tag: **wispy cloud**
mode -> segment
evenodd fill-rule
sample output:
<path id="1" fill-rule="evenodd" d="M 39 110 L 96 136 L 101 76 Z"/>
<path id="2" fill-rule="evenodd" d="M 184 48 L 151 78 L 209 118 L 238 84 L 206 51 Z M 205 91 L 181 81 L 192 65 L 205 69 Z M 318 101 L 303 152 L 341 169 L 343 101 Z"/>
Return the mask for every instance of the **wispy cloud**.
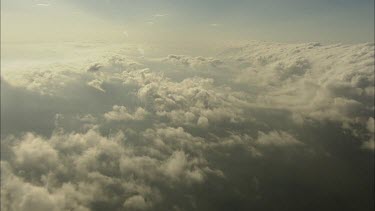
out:
<path id="1" fill-rule="evenodd" d="M 123 34 L 125 37 L 129 37 L 129 33 L 125 30 L 124 29 Z"/>
<path id="2" fill-rule="evenodd" d="M 222 25 L 218 23 L 213 23 L 209 25 L 213 27 L 218 27 Z"/>
<path id="3" fill-rule="evenodd" d="M 155 18 L 164 17 L 168 16 L 168 14 L 155 14 L 154 16 Z"/>
<path id="4" fill-rule="evenodd" d="M 50 4 L 48 3 L 39 3 L 35 5 L 37 6 L 46 7 L 50 6 Z"/>

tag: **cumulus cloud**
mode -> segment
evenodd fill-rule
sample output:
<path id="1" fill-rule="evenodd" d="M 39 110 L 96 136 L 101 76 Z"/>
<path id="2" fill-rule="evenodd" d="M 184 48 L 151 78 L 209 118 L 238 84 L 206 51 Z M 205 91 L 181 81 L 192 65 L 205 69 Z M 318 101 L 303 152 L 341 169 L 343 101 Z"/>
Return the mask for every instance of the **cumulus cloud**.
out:
<path id="1" fill-rule="evenodd" d="M 147 113 L 147 111 L 142 108 L 139 107 L 134 113 L 135 114 L 130 114 L 125 106 L 120 106 L 117 105 L 113 106 L 113 111 L 108 112 L 104 114 L 104 116 L 107 120 L 118 121 L 137 120 L 142 120 L 146 117 Z"/>
<path id="2" fill-rule="evenodd" d="M 203 116 L 199 117 L 199 118 L 197 122 L 197 125 L 201 127 L 208 127 L 209 123 L 207 118 Z"/>
<path id="3" fill-rule="evenodd" d="M 143 139 L 148 141 L 137 147 L 132 147 L 131 141 L 127 141 L 126 134 L 119 133 L 109 138 L 101 136 L 95 129 L 83 134 L 74 133 L 70 134 L 57 133 L 48 139 L 30 134 L 23 136 L 18 139 L 12 138 L 8 141 L 13 158 L 3 162 L 2 167 L 6 168 L 3 176 L 6 183 L 2 188 L 3 201 L 6 206 L 15 207 L 21 206 L 21 210 L 29 208 L 36 210 L 52 209 L 65 210 L 74 205 L 68 203 L 67 199 L 73 200 L 80 209 L 89 209 L 99 200 L 106 204 L 119 203 L 126 208 L 137 210 L 142 209 L 152 209 L 152 204 L 159 203 L 164 195 L 160 193 L 164 186 L 200 183 L 204 181 L 206 175 L 214 175 L 212 170 L 204 158 L 190 155 L 183 151 L 179 150 L 182 145 L 190 146 L 189 139 L 196 139 L 181 129 L 166 128 L 148 132 Z M 158 143 L 153 143 L 159 137 L 170 142 L 160 148 Z M 19 203 L 25 200 L 27 204 L 24 209 Z M 22 200 L 16 197 L 27 197 Z M 27 191 L 27 196 L 21 191 Z M 153 183 L 159 184 L 154 187 Z M 120 195 L 113 195 L 120 192 Z M 74 194 L 70 195 L 73 190 Z"/>
<path id="4" fill-rule="evenodd" d="M 132 210 L 143 210 L 147 208 L 147 204 L 145 200 L 142 196 L 138 195 L 136 195 L 131 197 L 124 202 L 124 208 Z"/>
<path id="5" fill-rule="evenodd" d="M 360 210 L 370 210 L 373 197 L 370 190 L 373 173 L 367 169 L 373 162 L 374 140 L 373 96 L 374 79 L 373 44 L 341 45 L 322 45 L 317 43 L 291 44 L 253 42 L 248 45 L 226 50 L 215 57 L 196 57 L 184 55 L 170 55 L 164 59 L 139 57 L 139 51 L 131 55 L 115 52 L 87 60 L 62 64 L 41 65 L 31 71 L 9 72 L 2 77 L 2 109 L 1 209 L 6 210 L 239 210 L 276 210 L 283 206 L 286 210 L 345 210 L 349 207 Z"/>
<path id="6" fill-rule="evenodd" d="M 233 81 L 241 84 L 246 83 L 262 92 L 258 97 L 257 103 L 266 106 L 273 104 L 284 109 L 288 109 L 307 118 L 322 119 L 344 122 L 366 121 L 368 116 L 374 111 L 372 103 L 373 97 L 372 91 L 374 84 L 373 70 L 374 44 L 364 44 L 348 46 L 340 45 L 323 46 L 318 43 L 302 44 L 286 44 L 254 42 L 244 47 L 226 51 L 221 56 L 239 68 L 239 75 Z"/>
<path id="7" fill-rule="evenodd" d="M 165 58 L 164 59 L 165 62 L 169 62 L 173 64 L 185 66 L 194 68 L 205 67 L 218 67 L 224 64 L 223 63 L 221 60 L 213 58 L 198 57 L 194 57 L 183 55 L 175 55 L 171 54 L 173 55 L 169 55 Z"/>
<path id="8" fill-rule="evenodd" d="M 105 92 L 105 91 L 102 87 L 103 81 L 102 81 L 98 79 L 94 79 L 94 80 L 88 82 L 87 85 L 92 87 L 100 91 Z"/>
<path id="9" fill-rule="evenodd" d="M 367 122 L 367 129 L 369 133 L 369 140 L 364 142 L 362 146 L 364 149 L 368 149 L 374 151 L 375 149 L 375 129 L 374 118 L 372 117 L 370 117 Z"/>
<path id="10" fill-rule="evenodd" d="M 257 141 L 256 139 L 256 143 L 257 145 L 268 146 L 287 146 L 303 144 L 291 135 L 285 132 L 271 131 L 270 133 L 266 134 L 262 132 L 259 132 L 258 137 Z"/>
<path id="11" fill-rule="evenodd" d="M 56 151 L 49 145 L 41 140 L 35 137 L 31 134 L 27 134 L 24 141 L 17 146 L 14 147 L 13 151 L 15 155 L 15 162 L 23 168 L 28 168 L 32 167 L 34 171 L 35 170 L 45 170 L 50 169 L 56 167 L 58 159 L 58 155 Z"/>

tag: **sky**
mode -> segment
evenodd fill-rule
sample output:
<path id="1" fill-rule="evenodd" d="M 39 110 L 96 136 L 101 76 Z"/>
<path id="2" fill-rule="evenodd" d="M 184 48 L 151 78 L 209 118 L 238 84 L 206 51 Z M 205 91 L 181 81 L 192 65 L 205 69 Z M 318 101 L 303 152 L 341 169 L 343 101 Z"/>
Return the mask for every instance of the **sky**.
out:
<path id="1" fill-rule="evenodd" d="M 1 129 L 0 133 L 1 211 L 170 211 L 241 211 L 246 210 L 277 211 L 374 211 L 375 95 L 374 58 L 374 2 L 367 0 L 274 0 L 189 0 L 1 0 Z"/>
<path id="2" fill-rule="evenodd" d="M 158 0 L 152 1 L 142 0 L 136 1 L 126 0 L 9 0 L 3 0 L 2 5 L 2 42 L 40 42 L 96 40 L 118 42 L 130 42 L 179 43 L 183 42 L 195 44 L 208 42 L 215 43 L 246 40 L 263 40 L 283 42 L 342 42 L 346 43 L 373 42 L 374 32 L 374 0 L 335 0 L 329 1 L 317 0 L 313 1 L 301 0 L 285 0 L 281 1 L 259 0 L 236 0 L 232 1 L 216 0 L 194 1 L 170 0 Z"/>

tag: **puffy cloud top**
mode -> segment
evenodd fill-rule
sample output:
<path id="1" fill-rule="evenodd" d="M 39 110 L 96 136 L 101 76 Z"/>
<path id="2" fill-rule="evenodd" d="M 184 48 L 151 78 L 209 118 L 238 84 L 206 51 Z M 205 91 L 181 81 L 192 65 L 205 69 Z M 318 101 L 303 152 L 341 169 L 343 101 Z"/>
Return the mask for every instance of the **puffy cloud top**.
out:
<path id="1" fill-rule="evenodd" d="M 1 209 L 6 210 L 205 210 L 370 210 L 374 203 L 371 188 L 374 174 L 368 167 L 373 165 L 374 141 L 374 44 L 349 45 L 291 44 L 252 42 L 248 45 L 229 49 L 214 57 L 197 57 L 182 55 L 171 55 L 161 58 L 141 58 L 116 52 L 89 60 L 60 64 L 41 65 L 30 71 L 8 72 L 2 76 L 2 164 Z"/>

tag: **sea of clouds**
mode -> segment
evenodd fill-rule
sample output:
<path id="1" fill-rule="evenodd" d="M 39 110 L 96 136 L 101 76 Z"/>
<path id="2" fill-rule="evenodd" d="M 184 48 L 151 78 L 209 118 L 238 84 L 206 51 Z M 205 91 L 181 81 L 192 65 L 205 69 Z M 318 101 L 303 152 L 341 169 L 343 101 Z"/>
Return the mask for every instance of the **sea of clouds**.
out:
<path id="1" fill-rule="evenodd" d="M 374 43 L 322 45 L 318 43 L 292 44 L 261 42 L 255 41 L 240 47 L 230 48 L 212 57 L 204 57 L 172 54 L 158 57 L 146 57 L 143 50 L 104 49 L 89 48 L 96 53 L 86 57 L 88 50 L 68 61 L 57 61 L 29 66 L 25 65 L 9 66 L 10 71 L 3 71 L 1 77 L 1 209 L 5 211 L 114 210 L 203 210 L 372 210 L 374 205 Z"/>

